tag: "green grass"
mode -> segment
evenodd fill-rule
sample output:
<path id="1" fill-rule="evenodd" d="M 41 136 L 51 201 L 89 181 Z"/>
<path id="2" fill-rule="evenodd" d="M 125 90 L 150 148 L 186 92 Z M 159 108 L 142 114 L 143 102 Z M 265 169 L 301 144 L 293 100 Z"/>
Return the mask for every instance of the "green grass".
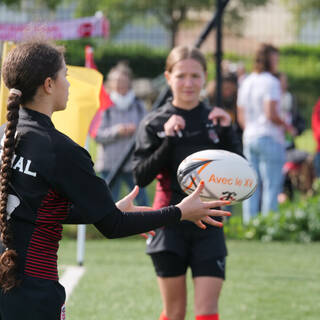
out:
<path id="1" fill-rule="evenodd" d="M 265 243 L 250 241 L 228 241 L 229 255 L 227 263 L 227 277 L 220 301 L 220 314 L 222 320 L 287 320 L 319 320 L 319 314 L 320 244 L 316 243 L 308 244 L 282 243 Z M 162 308 L 154 273 L 150 260 L 144 253 L 144 241 L 139 238 L 130 238 L 117 240 L 92 240 L 87 242 L 85 263 L 86 273 L 76 288 L 67 304 L 67 316 L 69 320 L 102 320 L 109 319 L 148 320 L 157 319 Z M 75 264 L 76 241 L 64 240 L 61 245 L 59 263 L 63 265 Z M 187 320 L 194 319 L 192 303 L 193 297 L 191 280 L 189 273 L 188 281 L 189 291 Z"/>

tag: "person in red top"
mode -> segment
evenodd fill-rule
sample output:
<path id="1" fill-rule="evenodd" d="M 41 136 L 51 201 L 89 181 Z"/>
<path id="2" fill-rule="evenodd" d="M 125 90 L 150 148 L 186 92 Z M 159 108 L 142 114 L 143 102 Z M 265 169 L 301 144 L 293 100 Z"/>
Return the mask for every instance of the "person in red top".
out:
<path id="1" fill-rule="evenodd" d="M 314 138 L 316 142 L 316 152 L 314 160 L 315 172 L 317 177 L 320 177 L 320 99 L 319 99 L 314 107 L 312 115 L 312 129 Z"/>

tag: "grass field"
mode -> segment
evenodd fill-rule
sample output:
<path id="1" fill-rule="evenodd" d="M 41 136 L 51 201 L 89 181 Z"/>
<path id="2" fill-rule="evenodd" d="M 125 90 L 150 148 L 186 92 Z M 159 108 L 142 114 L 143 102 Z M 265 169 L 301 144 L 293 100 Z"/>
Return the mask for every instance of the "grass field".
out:
<path id="1" fill-rule="evenodd" d="M 220 302 L 220 310 L 221 320 L 318 320 L 320 307 L 320 281 L 320 243 L 305 244 L 285 243 L 268 243 L 240 241 L 228 241 L 229 255 L 227 263 L 227 278 Z M 161 304 L 151 261 L 144 253 L 144 240 L 139 238 L 130 238 L 117 240 L 92 240 L 87 242 L 85 266 L 86 272 L 67 303 L 67 319 L 72 320 L 148 320 L 157 319 L 161 309 Z M 66 240 L 61 243 L 59 258 L 60 265 L 76 264 L 76 242 L 72 240 Z M 189 281 L 190 293 L 188 299 L 189 306 L 186 320 L 194 319 L 192 304 L 192 286 L 189 273 Z"/>

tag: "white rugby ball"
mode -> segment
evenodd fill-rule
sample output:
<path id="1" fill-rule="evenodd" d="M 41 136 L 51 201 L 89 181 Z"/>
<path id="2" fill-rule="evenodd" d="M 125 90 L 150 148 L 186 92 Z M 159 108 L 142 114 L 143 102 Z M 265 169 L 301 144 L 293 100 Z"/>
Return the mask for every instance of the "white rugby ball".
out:
<path id="1" fill-rule="evenodd" d="M 193 192 L 201 180 L 204 180 L 205 186 L 201 194 L 201 199 L 205 201 L 212 200 L 229 200 L 233 204 L 244 200 L 250 197 L 254 192 L 257 186 L 257 176 L 254 169 L 250 165 L 248 161 L 242 157 L 234 153 L 223 150 L 204 150 L 190 155 L 182 161 L 177 170 L 177 178 L 181 188 L 185 193 L 189 194 Z"/>

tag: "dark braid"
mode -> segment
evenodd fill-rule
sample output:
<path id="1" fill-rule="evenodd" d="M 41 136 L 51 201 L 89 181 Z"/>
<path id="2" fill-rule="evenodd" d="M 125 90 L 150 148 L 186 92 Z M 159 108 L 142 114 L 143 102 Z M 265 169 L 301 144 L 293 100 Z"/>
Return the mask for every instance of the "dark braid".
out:
<path id="1" fill-rule="evenodd" d="M 8 196 L 9 182 L 11 174 L 11 164 L 14 152 L 15 140 L 15 136 L 19 115 L 20 96 L 16 94 L 10 94 L 8 101 L 7 112 L 7 123 L 5 131 L 5 137 L 2 148 L 0 176 L 0 223 L 1 241 L 5 248 L 5 252 L 0 256 L 0 285 L 5 292 L 16 286 L 17 282 L 16 276 L 17 258 L 17 253 L 12 247 L 12 235 L 10 231 L 10 222 L 7 218 L 7 208 Z"/>
<path id="2" fill-rule="evenodd" d="M 62 67 L 64 59 L 62 49 L 42 41 L 34 41 L 19 45 L 11 51 L 4 61 L 2 73 L 4 82 L 7 87 L 11 89 L 8 101 L 7 110 L 7 121 L 4 138 L 2 144 L 2 150 L 0 174 L 0 223 L 1 241 L 5 249 L 0 258 L 0 286 L 4 292 L 9 290 L 16 286 L 19 282 L 17 275 L 17 261 L 18 256 L 13 244 L 14 236 L 10 227 L 11 219 L 8 219 L 7 208 L 9 194 L 9 184 L 12 170 L 11 166 L 15 148 L 15 138 L 19 117 L 19 110 L 20 104 L 24 104 L 33 100 L 38 88 L 42 85 L 47 77 L 56 78 L 58 72 Z"/>

